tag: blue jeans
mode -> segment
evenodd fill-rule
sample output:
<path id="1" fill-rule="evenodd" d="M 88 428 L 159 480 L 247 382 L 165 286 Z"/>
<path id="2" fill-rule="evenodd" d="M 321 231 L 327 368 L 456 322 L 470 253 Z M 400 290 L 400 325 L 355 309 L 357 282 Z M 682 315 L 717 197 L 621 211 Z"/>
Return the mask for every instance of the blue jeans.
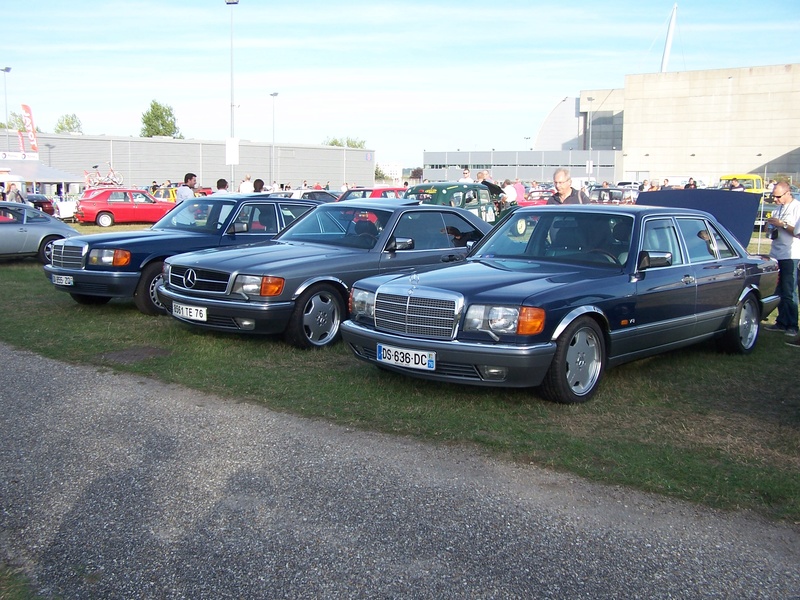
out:
<path id="1" fill-rule="evenodd" d="M 776 319 L 776 324 L 781 327 L 787 329 L 798 329 L 798 264 L 800 261 L 796 259 L 785 259 L 783 260 L 778 260 L 779 272 L 779 278 L 777 292 L 780 297 L 780 302 L 778 306 L 778 315 Z"/>

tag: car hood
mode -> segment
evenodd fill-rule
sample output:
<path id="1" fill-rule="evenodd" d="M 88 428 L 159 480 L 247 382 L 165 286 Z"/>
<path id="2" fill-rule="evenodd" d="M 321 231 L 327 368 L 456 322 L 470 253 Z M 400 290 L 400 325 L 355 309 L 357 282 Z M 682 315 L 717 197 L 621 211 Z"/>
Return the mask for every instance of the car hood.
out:
<path id="1" fill-rule="evenodd" d="M 450 291 L 465 295 L 471 303 L 479 302 L 509 304 L 520 304 L 532 296 L 542 297 L 561 288 L 581 282 L 588 282 L 585 287 L 593 288 L 592 279 L 607 280 L 610 275 L 623 276 L 622 269 L 613 270 L 597 268 L 578 267 L 557 263 L 511 259 L 474 259 L 467 262 L 434 271 L 398 276 L 377 276 L 363 281 L 370 287 L 391 283 L 397 283 L 418 289 L 424 296 L 425 288 Z"/>
<path id="2" fill-rule="evenodd" d="M 168 259 L 171 264 L 228 272 L 243 272 L 260 274 L 266 270 L 272 271 L 290 266 L 294 268 L 300 265 L 314 264 L 318 270 L 320 262 L 331 259 L 364 254 L 365 250 L 330 246 L 321 244 L 303 243 L 266 242 L 228 249 L 211 249 L 181 254 Z"/>
<path id="3" fill-rule="evenodd" d="M 79 236 L 70 241 L 76 241 L 88 243 L 92 247 L 122 247 L 129 248 L 144 244 L 152 244 L 155 240 L 160 245 L 168 245 L 172 242 L 180 240 L 208 238 L 211 234 L 194 231 L 163 229 L 146 229 L 147 230 L 111 233 L 104 233 Z"/>

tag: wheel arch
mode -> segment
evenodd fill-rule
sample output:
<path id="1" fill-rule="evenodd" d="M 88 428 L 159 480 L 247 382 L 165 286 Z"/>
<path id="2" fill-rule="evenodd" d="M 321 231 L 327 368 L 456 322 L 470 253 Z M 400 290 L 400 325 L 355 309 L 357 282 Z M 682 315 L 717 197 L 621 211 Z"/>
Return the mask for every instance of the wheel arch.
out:
<path id="1" fill-rule="evenodd" d="M 349 288 L 346 283 L 337 277 L 329 276 L 318 276 L 305 281 L 297 288 L 292 296 L 292 300 L 296 301 L 304 292 L 313 286 L 319 284 L 327 284 L 331 285 L 339 291 L 343 301 L 346 310 L 347 310 L 349 293 Z"/>
<path id="2" fill-rule="evenodd" d="M 592 305 L 588 305 L 575 308 L 564 316 L 554 330 L 550 340 L 555 342 L 572 322 L 582 316 L 587 316 L 596 321 L 602 332 L 605 339 L 606 348 L 610 343 L 610 328 L 608 320 L 605 314 L 599 307 Z"/>

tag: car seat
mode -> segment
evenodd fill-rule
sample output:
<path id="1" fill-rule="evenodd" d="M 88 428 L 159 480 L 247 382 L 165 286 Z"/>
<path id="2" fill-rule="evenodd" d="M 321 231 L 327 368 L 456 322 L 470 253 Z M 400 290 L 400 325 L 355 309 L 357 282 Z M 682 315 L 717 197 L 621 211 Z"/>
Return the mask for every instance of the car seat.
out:
<path id="1" fill-rule="evenodd" d="M 273 210 L 269 209 L 270 210 L 261 210 L 259 213 L 258 220 L 259 224 L 263 226 L 265 231 L 268 233 L 277 233 L 278 229 L 276 216 Z"/>
<path id="2" fill-rule="evenodd" d="M 354 231 L 356 235 L 362 236 L 370 236 L 377 239 L 378 235 L 378 230 L 375 224 L 368 220 L 362 220 L 356 222 L 354 226 Z"/>

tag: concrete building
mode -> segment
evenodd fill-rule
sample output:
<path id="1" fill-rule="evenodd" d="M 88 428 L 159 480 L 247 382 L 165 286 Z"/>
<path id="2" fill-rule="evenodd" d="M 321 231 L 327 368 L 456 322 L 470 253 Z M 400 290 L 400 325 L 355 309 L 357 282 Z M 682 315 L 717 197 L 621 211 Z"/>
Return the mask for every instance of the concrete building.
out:
<path id="1" fill-rule="evenodd" d="M 490 169 L 495 179 L 550 180 L 554 168 L 568 166 L 576 180 L 636 181 L 668 178 L 672 184 L 680 184 L 689 177 L 714 185 L 721 175 L 733 173 L 757 173 L 767 178 L 787 176 L 796 181 L 800 176 L 800 63 L 773 66 L 682 72 L 667 72 L 626 76 L 624 89 L 582 90 L 578 98 L 565 98 L 559 101 L 543 123 L 530 151 L 424 152 L 424 177 L 432 180 L 457 179 L 461 168 Z"/>

